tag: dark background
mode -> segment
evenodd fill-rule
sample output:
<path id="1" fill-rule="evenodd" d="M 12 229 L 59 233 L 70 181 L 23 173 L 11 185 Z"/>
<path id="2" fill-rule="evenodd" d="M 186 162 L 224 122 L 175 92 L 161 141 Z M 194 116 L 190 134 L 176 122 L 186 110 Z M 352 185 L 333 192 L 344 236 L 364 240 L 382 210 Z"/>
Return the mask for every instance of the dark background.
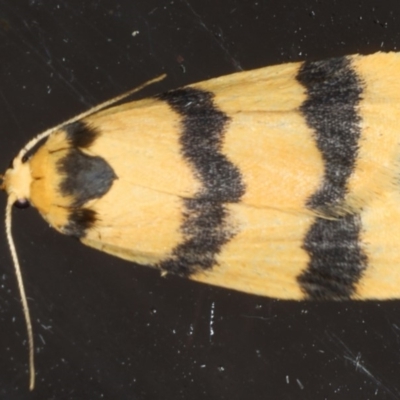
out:
<path id="1" fill-rule="evenodd" d="M 0 233 L 0 399 L 194 399 L 322 399 L 400 399 L 400 302 L 296 303 L 252 296 L 169 277 L 162 279 L 157 272 L 97 252 L 55 232 L 39 216 L 34 209 L 14 212 L 14 232 L 31 309 L 36 346 L 37 387 L 32 394 L 28 390 L 26 330 L 11 260 L 2 229 Z M 400 1 L 238 0 L 124 0 L 70 1 L 10 0 L 0 2 L 0 169 L 4 170 L 17 151 L 35 134 L 164 72 L 169 78 L 147 93 L 157 92 L 228 73 L 277 63 L 383 50 L 396 50 L 400 42 Z"/>

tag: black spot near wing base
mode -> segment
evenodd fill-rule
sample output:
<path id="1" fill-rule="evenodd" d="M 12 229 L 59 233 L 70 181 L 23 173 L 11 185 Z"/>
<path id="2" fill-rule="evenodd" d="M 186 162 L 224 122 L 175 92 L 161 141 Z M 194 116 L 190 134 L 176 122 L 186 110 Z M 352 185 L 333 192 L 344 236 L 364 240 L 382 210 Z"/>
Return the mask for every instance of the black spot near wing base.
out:
<path id="1" fill-rule="evenodd" d="M 71 209 L 68 219 L 68 223 L 63 229 L 64 234 L 80 238 L 84 237 L 87 230 L 91 228 L 95 223 L 97 218 L 96 213 L 94 210 L 82 208 Z"/>
<path id="2" fill-rule="evenodd" d="M 315 222 L 307 234 L 304 243 L 303 248 L 309 253 L 311 260 L 306 271 L 297 278 L 307 296 L 312 299 L 342 300 L 349 299 L 355 290 L 355 286 L 359 279 L 363 271 L 366 267 L 367 259 L 359 244 L 359 236 L 361 225 L 360 216 L 349 215 L 335 220 L 329 220 L 317 218 Z"/>
<path id="3" fill-rule="evenodd" d="M 354 293 L 355 287 L 367 265 L 367 258 L 362 249 L 360 242 L 361 221 L 358 215 L 348 215 L 337 217 L 335 207 L 344 203 L 348 180 L 355 169 L 358 152 L 358 144 L 361 133 L 360 123 L 361 119 L 358 113 L 358 106 L 362 95 L 363 85 L 347 58 L 338 58 L 320 62 L 307 62 L 300 68 L 297 79 L 306 88 L 307 98 L 300 109 L 308 124 L 313 130 L 317 146 L 324 161 L 324 175 L 319 189 L 310 198 L 307 203 L 308 208 L 336 217 L 335 221 L 317 217 L 307 234 L 303 246 L 310 256 L 309 268 L 297 279 L 308 299 L 349 299 Z"/>
<path id="4" fill-rule="evenodd" d="M 99 137 L 100 133 L 98 130 L 81 121 L 77 121 L 64 126 L 63 129 L 67 134 L 67 138 L 72 147 L 79 148 L 87 148 L 91 146 L 95 140 Z"/>
<path id="5" fill-rule="evenodd" d="M 180 140 L 181 150 L 183 157 L 193 168 L 196 178 L 202 183 L 202 188 L 193 199 L 188 199 L 183 201 L 185 208 L 183 225 L 181 229 L 185 240 L 173 250 L 172 257 L 160 263 L 159 268 L 183 276 L 189 276 L 202 269 L 211 269 L 216 263 L 216 257 L 223 247 L 235 234 L 234 229 L 227 223 L 227 212 L 223 203 L 235 202 L 239 201 L 244 192 L 244 186 L 239 170 L 221 152 L 225 130 L 229 122 L 229 118 L 213 104 L 213 93 L 193 88 L 185 88 L 169 92 L 158 97 L 169 104 L 172 109 L 179 114 L 181 119 L 182 133 Z"/>

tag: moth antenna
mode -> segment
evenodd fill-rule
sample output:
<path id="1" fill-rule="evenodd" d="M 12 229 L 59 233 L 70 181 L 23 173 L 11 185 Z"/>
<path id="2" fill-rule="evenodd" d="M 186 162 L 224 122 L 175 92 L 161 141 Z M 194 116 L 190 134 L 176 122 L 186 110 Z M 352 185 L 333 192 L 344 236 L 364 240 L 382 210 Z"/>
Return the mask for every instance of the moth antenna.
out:
<path id="1" fill-rule="evenodd" d="M 41 133 L 36 136 L 27 143 L 20 151 L 16 158 L 21 158 L 40 141 L 66 125 L 77 121 L 87 117 L 107 107 L 112 105 L 121 100 L 133 94 L 138 92 L 146 87 L 165 79 L 166 74 L 162 74 L 162 75 L 150 80 L 135 88 L 123 94 L 119 95 L 96 106 L 64 122 Z"/>
<path id="2" fill-rule="evenodd" d="M 29 373 L 30 377 L 29 382 L 29 389 L 33 391 L 35 384 L 35 373 L 34 350 L 34 342 L 32 326 L 29 308 L 25 290 L 20 266 L 15 246 L 12 235 L 12 206 L 16 199 L 14 195 L 10 194 L 8 197 L 6 209 L 5 228 L 6 226 L 6 235 L 12 258 L 16 275 L 21 299 L 28 337 L 29 353 Z"/>
<path id="3" fill-rule="evenodd" d="M 29 308 L 25 290 L 20 266 L 14 241 L 12 235 L 12 205 L 18 199 L 12 192 L 8 197 L 6 209 L 5 225 L 6 227 L 6 235 L 12 258 L 17 279 L 23 310 L 27 330 L 29 350 L 29 374 L 30 376 L 29 389 L 33 391 L 35 383 L 34 341 L 33 332 Z M 35 146 L 38 142 L 47 137 L 67 124 L 73 123 L 97 112 L 137 92 L 150 85 L 165 79 L 166 75 L 165 73 L 123 94 L 106 101 L 62 123 L 39 134 L 27 143 L 20 151 L 16 158 L 22 160 L 24 155 Z M 5 190 L 5 184 L 1 181 L 0 189 Z M 3 175 L 1 175 L 0 180 L 3 179 Z"/>

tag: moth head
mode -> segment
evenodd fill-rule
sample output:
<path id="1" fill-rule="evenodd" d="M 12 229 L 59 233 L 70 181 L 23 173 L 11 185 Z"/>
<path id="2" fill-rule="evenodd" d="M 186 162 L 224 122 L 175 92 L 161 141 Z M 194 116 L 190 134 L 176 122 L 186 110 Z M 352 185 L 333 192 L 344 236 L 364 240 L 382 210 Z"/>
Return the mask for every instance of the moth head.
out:
<path id="1" fill-rule="evenodd" d="M 2 178 L 3 180 L 1 186 L 2 190 L 6 191 L 7 195 L 14 200 L 14 203 L 17 207 L 22 208 L 29 206 L 30 191 L 31 179 L 32 181 L 30 169 L 29 162 L 25 161 L 22 157 L 17 156 L 12 162 L 11 166 L 8 168 Z"/>

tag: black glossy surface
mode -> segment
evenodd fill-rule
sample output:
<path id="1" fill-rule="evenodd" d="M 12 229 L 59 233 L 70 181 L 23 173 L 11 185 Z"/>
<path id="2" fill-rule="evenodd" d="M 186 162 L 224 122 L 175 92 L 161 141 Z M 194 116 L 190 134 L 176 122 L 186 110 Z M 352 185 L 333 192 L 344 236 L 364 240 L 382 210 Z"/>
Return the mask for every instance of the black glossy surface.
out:
<path id="1" fill-rule="evenodd" d="M 90 249 L 49 229 L 33 209 L 14 211 L 14 230 L 32 313 L 36 345 L 37 382 L 34 393 L 28 393 L 26 333 L 16 283 L 4 234 L 0 231 L 0 399 L 192 399 L 342 399 L 400 399 L 400 302 L 342 303 L 299 303 L 260 298 L 171 278 L 161 279 L 157 272 L 130 264 Z M 396 1 L 311 1 L 177 0 L 173 1 L 125 0 L 71 1 L 0 0 L 0 136 L 0 168 L 5 169 L 13 155 L 35 134 L 163 72 L 169 74 L 166 81 L 146 92 L 153 93 L 234 71 L 294 60 L 315 59 L 358 52 L 369 53 L 379 50 L 395 50 L 400 41 L 400 3 Z"/>

